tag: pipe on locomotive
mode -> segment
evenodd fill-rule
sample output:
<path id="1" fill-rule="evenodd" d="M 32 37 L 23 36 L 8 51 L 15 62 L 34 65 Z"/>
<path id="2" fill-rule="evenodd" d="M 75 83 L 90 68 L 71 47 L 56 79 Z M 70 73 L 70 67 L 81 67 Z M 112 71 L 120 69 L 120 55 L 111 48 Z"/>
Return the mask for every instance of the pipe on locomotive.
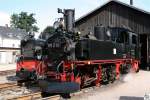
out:
<path id="1" fill-rule="evenodd" d="M 64 27 L 67 32 L 72 33 L 74 32 L 75 22 L 75 10 L 73 9 L 64 9 L 64 11 L 61 11 L 63 10 L 58 8 L 58 13 L 62 13 L 64 16 Z"/>

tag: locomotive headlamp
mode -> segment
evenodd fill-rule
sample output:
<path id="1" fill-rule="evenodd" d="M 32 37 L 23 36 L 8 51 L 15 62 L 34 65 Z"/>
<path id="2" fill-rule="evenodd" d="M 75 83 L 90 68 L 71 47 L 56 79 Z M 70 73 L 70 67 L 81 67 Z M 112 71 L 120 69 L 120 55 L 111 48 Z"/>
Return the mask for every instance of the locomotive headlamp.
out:
<path id="1" fill-rule="evenodd" d="M 40 60 L 42 59 L 42 56 L 41 55 L 37 55 L 37 59 Z"/>
<path id="2" fill-rule="evenodd" d="M 76 34 L 76 40 L 80 39 L 81 32 L 79 31 L 77 31 Z"/>
<path id="3" fill-rule="evenodd" d="M 76 33 L 79 35 L 82 33 L 79 31 Z"/>
<path id="4" fill-rule="evenodd" d="M 88 65 L 92 64 L 90 63 L 92 62 L 88 61 Z"/>

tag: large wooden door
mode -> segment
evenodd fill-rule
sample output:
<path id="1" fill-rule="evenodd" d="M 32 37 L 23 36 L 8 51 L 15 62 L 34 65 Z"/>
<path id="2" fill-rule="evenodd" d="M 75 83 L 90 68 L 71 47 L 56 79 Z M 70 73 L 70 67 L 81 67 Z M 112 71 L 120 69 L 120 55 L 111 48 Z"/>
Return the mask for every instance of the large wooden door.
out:
<path id="1" fill-rule="evenodd" d="M 141 52 L 141 68 L 144 69 L 149 69 L 149 36 L 146 34 L 142 34 L 141 36 L 140 34 L 140 38 Z"/>

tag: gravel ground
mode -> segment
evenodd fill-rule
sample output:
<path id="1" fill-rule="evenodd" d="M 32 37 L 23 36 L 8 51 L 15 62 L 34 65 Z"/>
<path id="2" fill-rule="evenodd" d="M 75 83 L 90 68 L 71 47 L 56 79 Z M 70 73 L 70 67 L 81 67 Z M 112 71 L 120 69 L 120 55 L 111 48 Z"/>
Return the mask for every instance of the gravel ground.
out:
<path id="1" fill-rule="evenodd" d="M 0 92 L 0 100 L 8 100 L 8 99 L 20 96 L 32 93 L 36 93 L 34 92 L 39 91 L 39 88 L 37 87 L 28 87 L 30 88 L 23 87 L 19 88 L 21 87 L 17 88 L 10 88 L 6 90 L 7 89 L 1 89 Z M 15 73 L 10 75 L 4 76 L 0 76 L 0 84 L 5 83 L 16 83 L 17 77 L 15 75 Z"/>
<path id="2" fill-rule="evenodd" d="M 5 83 L 11 83 L 16 81 L 14 80 L 15 81 L 11 80 L 10 80 L 6 77 L 10 77 L 12 76 L 1 76 L 0 79 L 0 84 Z M 13 78 L 14 75 L 12 75 Z"/>
<path id="3" fill-rule="evenodd" d="M 16 69 L 16 64 L 0 64 L 0 71 L 3 71 Z"/>
<path id="4" fill-rule="evenodd" d="M 88 91 L 85 93 L 79 96 L 75 96 L 70 99 L 73 100 L 144 100 L 144 98 L 143 98 L 145 94 L 150 94 L 150 72 L 146 71 L 141 71 L 138 73 L 133 73 L 127 74 L 127 75 L 120 78 L 120 80 L 115 82 L 115 83 L 107 85 L 108 86 L 103 86 L 100 88 L 94 90 Z M 149 98 L 148 100 L 150 100 Z"/>
<path id="5" fill-rule="evenodd" d="M 80 95 L 74 96 L 70 99 L 73 100 L 143 100 L 144 95 L 146 94 L 150 94 L 150 72 L 146 71 L 141 71 L 138 73 L 130 73 L 125 76 L 121 77 L 120 80 L 116 81 L 112 84 L 111 84 L 97 88 L 93 90 L 94 89 L 87 90 L 89 91 L 83 91 L 86 92 Z M 15 82 L 16 79 L 15 74 L 11 74 L 13 75 L 5 76 L 0 76 L 0 83 Z M 21 91 L 20 93 L 18 92 L 15 91 L 14 93 L 9 91 L 9 93 L 7 90 L 6 94 L 5 93 L 1 91 L 0 98 L 2 95 L 12 94 L 17 94 L 17 92 L 20 96 Z M 0 100 L 4 100 L 1 97 L 0 99 Z"/>
<path id="6" fill-rule="evenodd" d="M 0 76 L 0 84 L 3 83 L 7 83 L 16 82 L 16 80 L 15 73 L 11 73 L 11 74 L 4 76 Z M 0 71 L 14 70 L 16 69 L 16 64 L 0 64 Z"/>
<path id="7" fill-rule="evenodd" d="M 20 96 L 29 94 L 34 93 L 34 92 L 39 90 L 39 88 L 34 87 L 36 88 L 31 88 L 27 89 L 26 87 L 23 87 L 19 88 L 13 88 L 5 90 L 0 90 L 0 100 L 7 100 L 15 97 L 19 97 Z"/>

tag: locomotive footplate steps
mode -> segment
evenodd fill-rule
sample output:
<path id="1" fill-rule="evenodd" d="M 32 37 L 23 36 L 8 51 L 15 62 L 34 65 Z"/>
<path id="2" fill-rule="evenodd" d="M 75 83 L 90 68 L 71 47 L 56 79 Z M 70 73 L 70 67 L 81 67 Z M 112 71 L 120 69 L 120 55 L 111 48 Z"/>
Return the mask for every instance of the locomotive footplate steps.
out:
<path id="1" fill-rule="evenodd" d="M 41 86 L 42 92 L 51 93 L 71 93 L 76 92 L 80 90 L 80 85 L 78 83 L 72 82 L 49 82 L 44 80 L 40 80 L 39 83 L 40 88 Z"/>

